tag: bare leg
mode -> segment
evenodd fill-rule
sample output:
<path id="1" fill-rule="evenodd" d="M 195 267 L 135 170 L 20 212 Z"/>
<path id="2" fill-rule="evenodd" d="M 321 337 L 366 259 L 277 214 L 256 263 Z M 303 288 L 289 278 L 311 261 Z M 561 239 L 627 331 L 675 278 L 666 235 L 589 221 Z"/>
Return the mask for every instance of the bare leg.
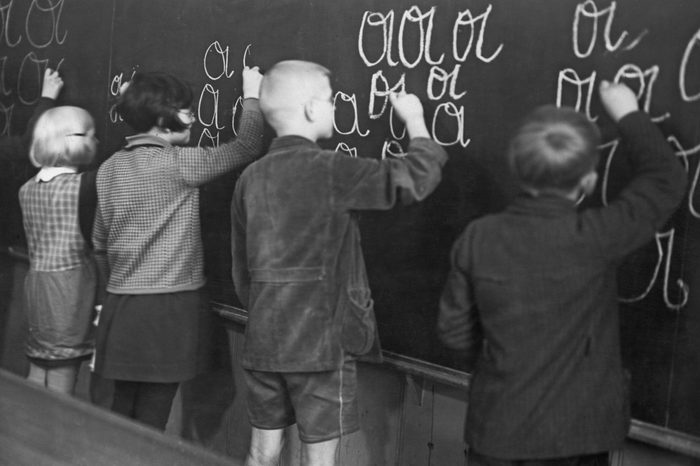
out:
<path id="1" fill-rule="evenodd" d="M 284 439 L 284 429 L 264 430 L 253 427 L 249 452 L 246 458 L 245 466 L 277 466 L 279 461 Z"/>
<path id="2" fill-rule="evenodd" d="M 58 392 L 72 395 L 75 388 L 79 366 L 75 365 L 69 365 L 67 366 L 62 366 L 51 368 L 46 371 L 46 385 L 50 390 Z"/>
<path id="3" fill-rule="evenodd" d="M 27 377 L 28 380 L 41 386 L 46 388 L 47 371 L 41 367 L 35 364 L 30 362 L 29 367 L 29 373 Z"/>
<path id="4" fill-rule="evenodd" d="M 302 443 L 302 448 L 301 453 L 302 457 L 301 464 L 304 466 L 332 466 L 336 465 L 336 459 L 339 442 L 339 438 L 335 438 L 327 441 L 315 443 Z"/>

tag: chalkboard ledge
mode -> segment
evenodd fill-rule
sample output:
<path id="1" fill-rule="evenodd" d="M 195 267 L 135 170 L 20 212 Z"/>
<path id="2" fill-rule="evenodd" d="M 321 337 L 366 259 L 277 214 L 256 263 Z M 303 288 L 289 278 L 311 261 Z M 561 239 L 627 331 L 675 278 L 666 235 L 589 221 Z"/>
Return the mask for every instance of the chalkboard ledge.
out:
<path id="1" fill-rule="evenodd" d="M 631 439 L 638 441 L 694 458 L 700 458 L 700 438 L 660 426 L 633 419 L 628 436 Z M 384 364 L 397 370 L 415 377 L 420 377 L 430 381 L 448 386 L 464 389 L 468 389 L 470 380 L 470 374 L 384 350 L 383 354 Z M 211 302 L 211 309 L 224 319 L 243 325 L 247 324 L 247 311 L 237 307 L 217 302 Z"/>
<path id="2" fill-rule="evenodd" d="M 631 439 L 694 458 L 700 458 L 700 438 L 660 426 L 633 419 L 628 436 Z M 433 382 L 466 390 L 469 386 L 470 374 L 391 352 L 383 351 L 384 364 L 406 374 L 416 377 L 420 377 Z M 217 302 L 210 302 L 211 310 L 224 319 L 244 326 L 247 322 L 247 311 L 237 307 Z M 28 256 L 22 248 L 4 248 L 0 252 L 24 262 L 28 262 Z"/>
<path id="3" fill-rule="evenodd" d="M 469 385 L 470 374 L 459 371 L 417 359 L 405 356 L 384 350 L 383 355 L 384 364 L 395 368 L 402 372 L 415 376 L 424 377 L 429 380 L 453 387 L 467 389 Z M 212 302 L 211 309 L 217 314 L 226 319 L 237 323 L 243 325 L 247 324 L 247 311 L 243 309 L 222 303 Z"/>

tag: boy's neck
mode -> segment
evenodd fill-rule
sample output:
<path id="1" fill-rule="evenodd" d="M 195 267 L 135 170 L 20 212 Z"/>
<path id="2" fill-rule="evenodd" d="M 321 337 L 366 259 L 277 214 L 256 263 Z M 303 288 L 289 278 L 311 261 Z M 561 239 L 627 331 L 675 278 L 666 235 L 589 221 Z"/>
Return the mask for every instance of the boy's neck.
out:
<path id="1" fill-rule="evenodd" d="M 540 190 L 529 188 L 524 188 L 526 192 L 535 198 L 545 196 L 551 196 L 558 197 L 569 200 L 574 202 L 578 202 L 583 195 L 583 191 L 578 187 L 570 191 L 566 191 L 552 188 L 544 190 Z"/>
<path id="2" fill-rule="evenodd" d="M 317 142 L 319 138 L 317 133 L 314 131 L 301 129 L 297 128 L 295 129 L 289 128 L 291 129 L 279 130 L 276 133 L 278 137 L 287 136 L 297 136 L 305 138 L 310 140 L 314 142 Z"/>

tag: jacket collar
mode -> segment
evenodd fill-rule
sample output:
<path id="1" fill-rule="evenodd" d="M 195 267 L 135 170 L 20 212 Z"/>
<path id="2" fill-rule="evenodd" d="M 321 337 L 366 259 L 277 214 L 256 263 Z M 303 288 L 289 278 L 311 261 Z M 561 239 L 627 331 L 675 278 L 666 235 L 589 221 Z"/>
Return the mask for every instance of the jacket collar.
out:
<path id="1" fill-rule="evenodd" d="M 293 147 L 296 148 L 300 147 L 315 148 L 320 148 L 320 146 L 315 142 L 301 136 L 293 135 L 288 135 L 275 138 L 271 143 L 268 152 L 277 151 L 285 151 Z"/>
<path id="2" fill-rule="evenodd" d="M 73 174 L 77 173 L 77 169 L 73 167 L 42 167 L 40 171 L 39 171 L 34 179 L 38 182 L 48 182 L 57 176 L 64 174 Z"/>
<path id="3" fill-rule="evenodd" d="M 129 150 L 139 146 L 155 146 L 163 148 L 172 147 L 169 142 L 159 137 L 144 133 L 126 137 L 126 142 L 125 149 Z"/>
<path id="4" fill-rule="evenodd" d="M 516 214 L 534 215 L 544 217 L 555 217 L 572 213 L 576 211 L 576 202 L 566 198 L 554 195 L 548 194 L 537 196 L 533 196 L 527 193 L 520 193 L 513 202 L 507 209 L 507 211 Z"/>

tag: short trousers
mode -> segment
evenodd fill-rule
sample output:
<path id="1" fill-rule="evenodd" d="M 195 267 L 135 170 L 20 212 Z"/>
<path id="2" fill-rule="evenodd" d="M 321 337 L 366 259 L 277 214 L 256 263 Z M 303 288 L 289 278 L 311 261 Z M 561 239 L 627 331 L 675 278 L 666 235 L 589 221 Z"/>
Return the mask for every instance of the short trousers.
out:
<path id="1" fill-rule="evenodd" d="M 347 359 L 340 370 L 317 372 L 289 373 L 268 372 L 249 370 L 244 371 L 248 394 L 247 398 L 248 414 L 251 425 L 259 429 L 268 430 L 281 429 L 296 423 L 301 441 L 305 443 L 315 443 L 330 440 L 359 430 L 359 419 L 357 401 L 357 384 L 356 363 L 355 359 Z"/>
<path id="2" fill-rule="evenodd" d="M 79 367 L 83 361 L 87 361 L 91 358 L 90 354 L 84 356 L 67 359 L 60 359 L 54 360 L 28 357 L 28 359 L 31 363 L 44 369 L 50 369 L 62 367 Z"/>

